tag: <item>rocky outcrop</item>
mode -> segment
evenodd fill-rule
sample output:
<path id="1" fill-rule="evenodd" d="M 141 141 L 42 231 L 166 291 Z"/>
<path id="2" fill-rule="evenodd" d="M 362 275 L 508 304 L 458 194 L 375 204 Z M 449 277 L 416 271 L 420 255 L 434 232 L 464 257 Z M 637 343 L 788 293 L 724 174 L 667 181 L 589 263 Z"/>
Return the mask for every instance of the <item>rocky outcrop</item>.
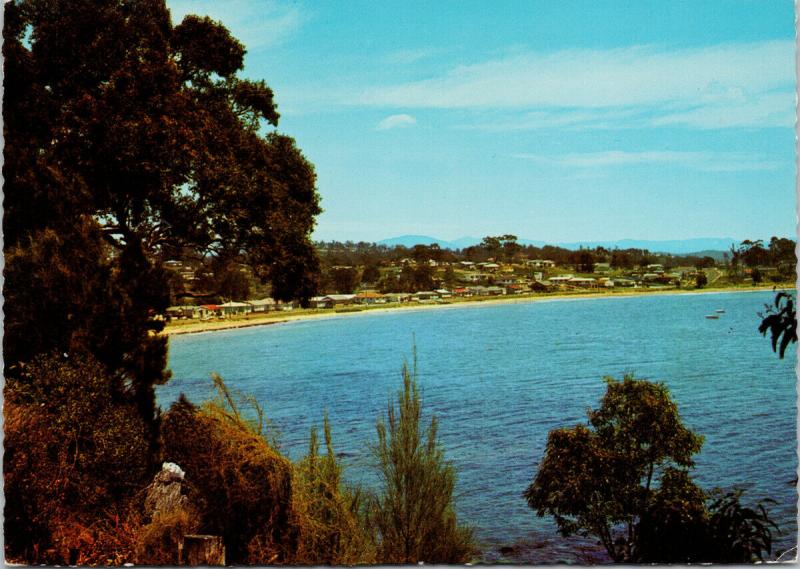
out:
<path id="1" fill-rule="evenodd" d="M 168 514 L 188 506 L 188 498 L 182 494 L 182 484 L 185 474 L 183 470 L 177 464 L 166 462 L 162 466 L 162 470 L 155 476 L 153 482 L 148 486 L 145 501 L 145 515 L 152 520 L 156 515 Z"/>

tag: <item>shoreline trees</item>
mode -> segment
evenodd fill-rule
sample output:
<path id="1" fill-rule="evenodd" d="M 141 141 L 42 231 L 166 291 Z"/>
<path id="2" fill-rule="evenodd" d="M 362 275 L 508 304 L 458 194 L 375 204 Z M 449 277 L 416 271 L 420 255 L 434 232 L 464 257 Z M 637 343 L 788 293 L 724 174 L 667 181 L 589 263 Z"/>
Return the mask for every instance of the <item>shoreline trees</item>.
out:
<path id="1" fill-rule="evenodd" d="M 692 456 L 701 450 L 702 438 L 685 427 L 665 385 L 636 379 L 628 374 L 620 381 L 605 377 L 608 388 L 599 408 L 588 411 L 588 424 L 550 431 L 545 453 L 534 479 L 522 495 L 538 516 L 553 515 L 561 535 L 591 535 L 599 539 L 613 561 L 628 563 L 754 562 L 764 560 L 771 553 L 773 524 L 763 506 L 748 508 L 740 504 L 740 493 L 705 492 L 691 480 Z"/>

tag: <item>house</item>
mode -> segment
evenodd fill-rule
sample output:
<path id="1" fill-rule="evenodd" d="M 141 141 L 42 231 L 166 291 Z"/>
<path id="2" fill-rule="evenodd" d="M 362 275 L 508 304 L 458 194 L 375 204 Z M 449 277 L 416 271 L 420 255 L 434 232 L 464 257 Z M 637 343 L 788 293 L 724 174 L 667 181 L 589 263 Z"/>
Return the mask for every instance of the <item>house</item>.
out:
<path id="1" fill-rule="evenodd" d="M 470 261 L 461 261 L 458 263 L 461 267 L 466 268 L 471 268 L 475 266 L 475 263 Z"/>
<path id="2" fill-rule="evenodd" d="M 647 267 L 648 272 L 658 273 L 662 273 L 664 272 L 664 268 L 662 264 L 651 264 L 647 265 Z"/>
<path id="3" fill-rule="evenodd" d="M 546 269 L 555 267 L 555 262 L 550 260 L 536 259 L 534 260 L 527 260 L 525 263 L 527 267 L 534 268 L 539 268 Z"/>
<path id="4" fill-rule="evenodd" d="M 620 278 L 616 278 L 612 281 L 615 287 L 635 287 L 636 281 L 632 279 Z"/>
<path id="5" fill-rule="evenodd" d="M 356 296 L 355 294 L 331 294 L 323 297 L 332 301 L 334 307 L 337 306 L 341 306 L 350 305 L 354 304 Z"/>
<path id="6" fill-rule="evenodd" d="M 277 310 L 277 304 L 275 300 L 271 298 L 267 297 L 259 300 L 254 300 L 248 301 L 252 308 L 252 312 L 267 312 L 271 310 Z"/>
<path id="7" fill-rule="evenodd" d="M 209 304 L 205 305 L 202 305 L 198 308 L 202 309 L 199 312 L 201 319 L 206 319 L 217 316 L 218 317 L 222 315 L 222 310 L 218 305 L 214 304 Z"/>
<path id="8" fill-rule="evenodd" d="M 611 268 L 609 263 L 595 263 L 594 266 L 594 272 L 601 273 L 605 273 L 610 272 Z"/>
<path id="9" fill-rule="evenodd" d="M 323 296 L 316 296 L 309 299 L 309 305 L 311 308 L 324 309 L 333 308 L 334 304 L 332 300 L 327 297 Z"/>
<path id="10" fill-rule="evenodd" d="M 506 294 L 505 288 L 497 286 L 490 286 L 485 288 L 485 293 L 490 296 L 497 296 Z"/>
<path id="11" fill-rule="evenodd" d="M 409 293 L 399 292 L 401 293 L 387 293 L 383 295 L 387 302 L 396 303 L 409 302 L 411 298 L 411 294 Z"/>
<path id="12" fill-rule="evenodd" d="M 357 304 L 367 305 L 380 304 L 384 304 L 387 302 L 386 298 L 382 294 L 372 291 L 363 291 L 355 295 L 354 302 Z"/>
<path id="13" fill-rule="evenodd" d="M 439 295 L 434 291 L 420 291 L 411 296 L 411 300 L 422 301 L 427 301 L 439 298 Z"/>
<path id="14" fill-rule="evenodd" d="M 596 279 L 588 277 L 574 277 L 569 279 L 568 283 L 572 285 L 586 288 L 590 288 L 596 286 Z"/>
<path id="15" fill-rule="evenodd" d="M 453 295 L 457 297 L 466 297 L 471 296 L 471 294 L 468 288 L 464 287 L 455 287 L 453 290 Z"/>
<path id="16" fill-rule="evenodd" d="M 462 275 L 461 280 L 465 282 L 479 282 L 484 280 L 488 278 L 488 275 L 481 273 L 477 273 L 473 272 L 471 273 L 466 273 Z"/>
<path id="17" fill-rule="evenodd" d="M 530 286 L 531 290 L 538 292 L 551 292 L 555 287 L 555 285 L 550 283 L 546 281 L 534 281 Z"/>
<path id="18" fill-rule="evenodd" d="M 252 307 L 249 303 L 230 301 L 219 306 L 222 315 L 226 317 L 237 315 L 243 315 L 252 312 Z"/>
<path id="19" fill-rule="evenodd" d="M 453 296 L 452 292 L 446 289 L 439 289 L 435 290 L 436 294 L 441 298 L 450 298 Z"/>
<path id="20" fill-rule="evenodd" d="M 180 306 L 172 306 L 167 309 L 167 314 L 170 318 L 181 319 L 190 319 L 201 318 L 208 312 L 202 308 L 204 307 L 189 305 L 184 305 Z"/>
<path id="21" fill-rule="evenodd" d="M 564 275 L 552 277 L 551 276 L 548 280 L 550 284 L 558 285 L 561 284 L 567 284 L 575 276 L 571 274 L 567 274 L 569 275 Z"/>
<path id="22" fill-rule="evenodd" d="M 524 292 L 523 285 L 519 284 L 509 284 L 505 286 L 505 294 L 520 294 Z"/>

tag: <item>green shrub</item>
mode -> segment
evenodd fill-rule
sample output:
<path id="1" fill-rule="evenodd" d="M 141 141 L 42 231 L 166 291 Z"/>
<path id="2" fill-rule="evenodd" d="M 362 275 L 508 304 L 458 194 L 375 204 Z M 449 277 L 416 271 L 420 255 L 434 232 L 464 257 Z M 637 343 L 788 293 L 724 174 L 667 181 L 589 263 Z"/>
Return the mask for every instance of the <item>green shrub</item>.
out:
<path id="1" fill-rule="evenodd" d="M 390 400 L 385 421 L 379 420 L 377 424 L 378 442 L 375 451 L 382 483 L 382 492 L 373 503 L 372 520 L 379 534 L 378 561 L 382 563 L 462 563 L 469 560 L 474 550 L 471 530 L 458 525 L 453 504 L 453 493 L 456 477 L 454 468 L 444 460 L 444 453 L 437 438 L 437 423 L 434 416 L 427 430 L 421 428 L 422 406 L 416 383 L 416 365 L 413 374 L 405 364 L 403 370 L 403 390 L 398 393 L 397 406 Z"/>
<path id="2" fill-rule="evenodd" d="M 342 468 L 337 462 L 334 454 L 330 426 L 325 415 L 323 429 L 326 454 L 320 454 L 316 428 L 312 428 L 308 454 L 296 467 L 293 497 L 294 521 L 298 529 L 298 548 L 292 563 L 308 565 L 345 565 L 359 563 L 372 563 L 376 561 L 373 535 L 367 526 L 364 509 L 365 502 L 359 489 L 346 488 L 341 481 Z"/>

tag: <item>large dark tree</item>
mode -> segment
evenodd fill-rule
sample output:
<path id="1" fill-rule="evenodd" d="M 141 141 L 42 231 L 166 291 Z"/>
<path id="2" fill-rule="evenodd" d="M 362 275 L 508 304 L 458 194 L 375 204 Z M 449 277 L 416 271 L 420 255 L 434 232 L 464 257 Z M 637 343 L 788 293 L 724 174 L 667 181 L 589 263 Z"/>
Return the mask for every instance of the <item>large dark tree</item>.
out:
<path id="1" fill-rule="evenodd" d="M 6 260 L 4 357 L 6 377 L 19 376 L 21 365 L 38 354 L 90 352 L 106 369 L 116 396 L 135 402 L 143 418 L 152 423 L 155 416 L 154 385 L 166 381 L 166 339 L 158 334 L 169 299 L 169 276 L 159 262 L 178 251 L 248 263 L 262 280 L 270 282 L 275 298 L 305 300 L 316 291 L 318 261 L 309 237 L 319 210 L 314 171 L 291 139 L 272 130 L 279 119 L 271 90 L 264 82 L 239 79 L 245 48 L 219 23 L 189 15 L 175 27 L 163 0 L 16 0 L 5 4 L 4 57 L 5 214 L 3 221 Z"/>

